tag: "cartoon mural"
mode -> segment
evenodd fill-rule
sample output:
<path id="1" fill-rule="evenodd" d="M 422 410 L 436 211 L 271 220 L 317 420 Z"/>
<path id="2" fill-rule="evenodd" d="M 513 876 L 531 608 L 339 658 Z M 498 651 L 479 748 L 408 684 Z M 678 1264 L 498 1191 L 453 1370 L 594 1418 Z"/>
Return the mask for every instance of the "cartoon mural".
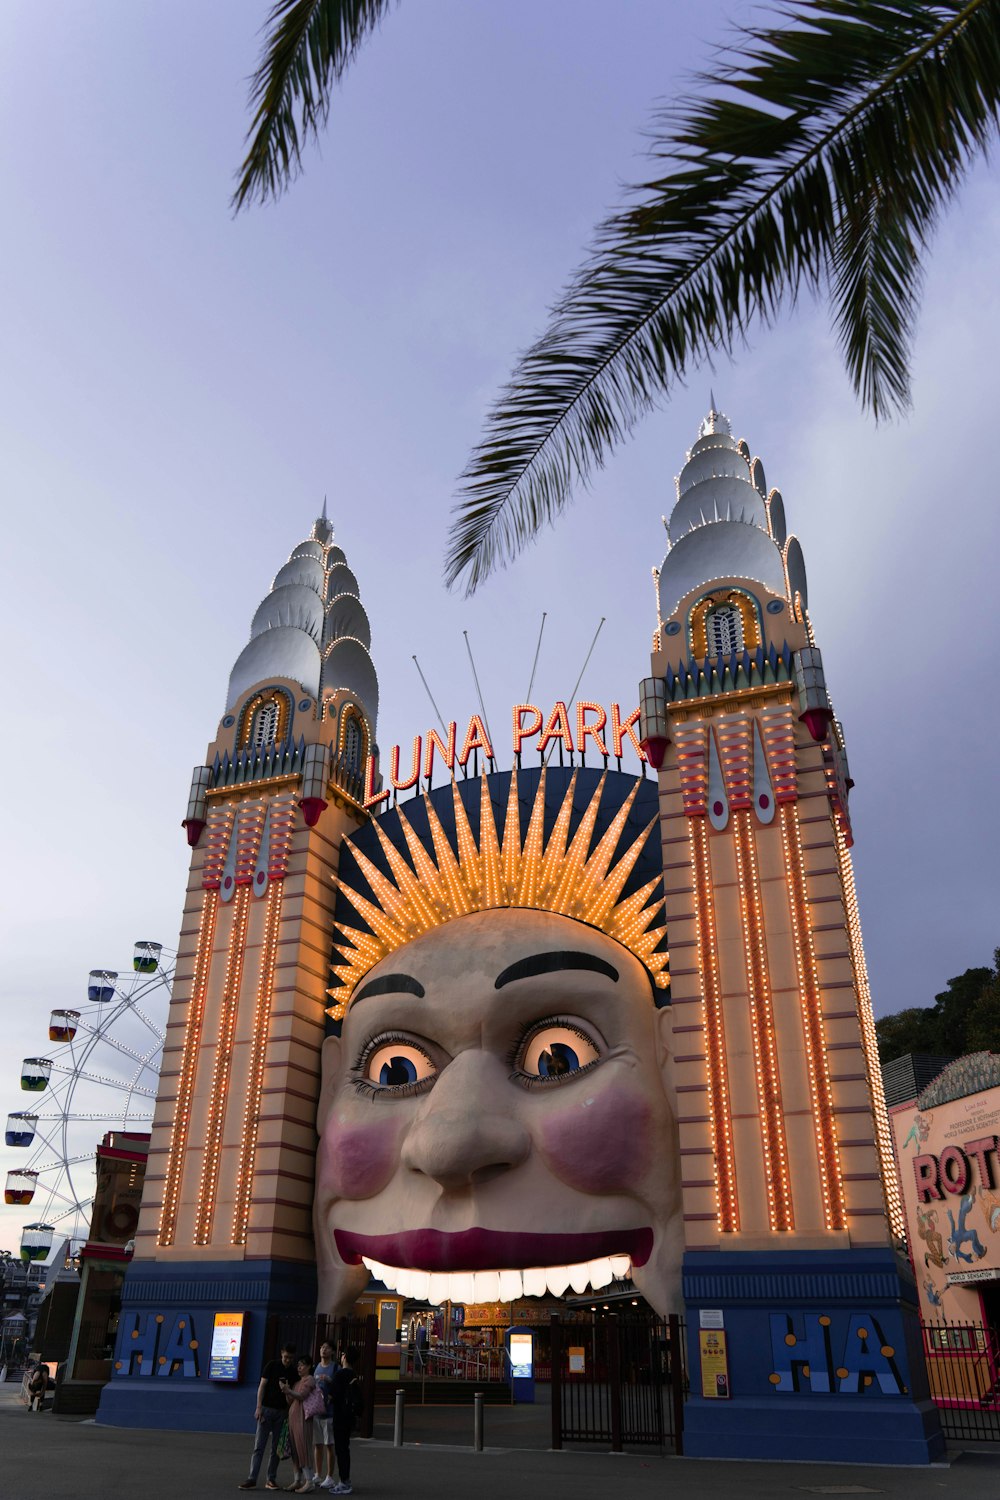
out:
<path id="1" fill-rule="evenodd" d="M 928 1319 L 942 1318 L 978 1324 L 985 1316 L 980 1292 L 992 1281 L 1000 1282 L 1000 1160 L 1000 1058 L 987 1052 L 961 1058 L 943 1070 L 914 1102 L 894 1108 L 892 1116 L 901 1186 L 909 1229 L 910 1252 L 918 1277 L 922 1315 Z"/>
<path id="2" fill-rule="evenodd" d="M 351 840 L 342 853 L 336 921 L 342 947 L 324 1051 L 315 1219 L 322 1308 L 349 1308 L 371 1272 L 404 1295 L 479 1302 L 600 1287 L 628 1274 L 658 1311 L 678 1307 L 682 1244 L 675 1123 L 668 1095 L 668 1004 L 655 786 L 621 774 L 556 770 L 509 773 L 448 785 L 381 817 Z"/>

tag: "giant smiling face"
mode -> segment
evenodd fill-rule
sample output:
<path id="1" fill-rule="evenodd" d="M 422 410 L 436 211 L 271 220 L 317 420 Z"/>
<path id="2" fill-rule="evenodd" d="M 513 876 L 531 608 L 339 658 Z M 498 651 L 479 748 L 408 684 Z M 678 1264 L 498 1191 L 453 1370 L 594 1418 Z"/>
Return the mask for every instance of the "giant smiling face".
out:
<path id="1" fill-rule="evenodd" d="M 501 909 L 465 915 L 427 933 L 383 959 L 358 985 L 339 1037 L 324 1043 L 315 1211 L 321 1307 L 340 1313 L 351 1305 L 367 1281 L 368 1270 L 404 1296 L 470 1302 L 597 1288 L 628 1272 L 652 1306 L 663 1313 L 677 1305 L 682 1245 L 675 1124 L 665 1085 L 669 1010 L 656 1010 L 646 969 L 632 953 L 594 928 L 541 910 Z"/>

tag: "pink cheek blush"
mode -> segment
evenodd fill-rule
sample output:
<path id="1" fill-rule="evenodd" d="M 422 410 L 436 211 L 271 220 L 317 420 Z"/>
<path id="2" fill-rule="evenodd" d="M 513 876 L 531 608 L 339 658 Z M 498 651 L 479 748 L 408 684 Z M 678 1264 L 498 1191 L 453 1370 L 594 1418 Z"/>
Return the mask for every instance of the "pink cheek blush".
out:
<path id="1" fill-rule="evenodd" d="M 571 1187 L 590 1194 L 610 1194 L 626 1190 L 646 1174 L 652 1151 L 651 1130 L 652 1109 L 639 1093 L 612 1086 L 593 1094 L 585 1088 L 570 1086 L 552 1106 L 542 1125 L 539 1138 L 541 1149 L 554 1175 Z"/>
<path id="2" fill-rule="evenodd" d="M 319 1146 L 317 1165 L 317 1186 L 324 1196 L 345 1199 L 364 1199 L 374 1196 L 390 1182 L 399 1165 L 402 1130 L 393 1120 L 374 1120 L 361 1125 L 341 1126 L 334 1117 L 328 1123 Z"/>

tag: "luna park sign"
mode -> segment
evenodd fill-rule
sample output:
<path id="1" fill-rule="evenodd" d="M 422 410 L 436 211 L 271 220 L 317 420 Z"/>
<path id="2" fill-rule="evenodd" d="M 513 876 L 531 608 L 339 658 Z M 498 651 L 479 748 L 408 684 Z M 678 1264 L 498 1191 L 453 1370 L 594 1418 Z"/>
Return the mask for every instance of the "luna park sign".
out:
<path id="1" fill-rule="evenodd" d="M 589 748 L 606 762 L 613 756 L 620 763 L 627 741 L 641 761 L 647 760 L 636 732 L 640 716 L 639 707 L 623 716 L 619 703 L 610 704 L 610 715 L 601 704 L 583 699 L 570 707 L 558 700 L 547 715 L 535 703 L 514 704 L 511 713 L 512 752 L 518 766 L 523 752 L 534 749 L 542 757 L 558 746 L 561 753 L 585 756 Z M 460 742 L 457 721 L 451 721 L 444 736 L 432 728 L 414 736 L 408 752 L 409 767 L 401 745 L 392 745 L 388 758 L 388 786 L 382 791 L 376 790 L 376 761 L 372 755 L 366 761 L 364 807 L 373 809 L 393 794 L 415 788 L 422 778 L 430 784 L 436 764 L 453 775 L 457 764 L 464 772 L 471 757 L 480 755 L 487 764 L 495 761 L 494 747 L 482 715 L 472 715 L 469 719 Z"/>

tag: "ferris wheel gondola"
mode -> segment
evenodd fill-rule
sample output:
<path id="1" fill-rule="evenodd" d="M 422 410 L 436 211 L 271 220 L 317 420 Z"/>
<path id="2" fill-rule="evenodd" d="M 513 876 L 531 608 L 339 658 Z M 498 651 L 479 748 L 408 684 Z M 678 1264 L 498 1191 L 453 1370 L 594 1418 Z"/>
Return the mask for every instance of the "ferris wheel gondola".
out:
<path id="1" fill-rule="evenodd" d="M 23 1058 L 20 1070 L 20 1090 L 32 1096 L 30 1108 L 9 1112 L 4 1137 L 6 1147 L 30 1153 L 24 1165 L 7 1171 L 4 1204 L 21 1208 L 34 1203 L 46 1222 L 24 1226 L 21 1254 L 30 1261 L 46 1258 L 44 1231 L 61 1225 L 72 1240 L 86 1238 L 94 1192 L 95 1146 L 107 1131 L 148 1132 L 155 1102 L 174 959 L 159 943 L 143 940 L 135 944 L 130 970 L 96 969 L 89 973 L 86 1002 L 73 1009 L 56 1008 L 50 1012 L 46 1055 Z"/>

